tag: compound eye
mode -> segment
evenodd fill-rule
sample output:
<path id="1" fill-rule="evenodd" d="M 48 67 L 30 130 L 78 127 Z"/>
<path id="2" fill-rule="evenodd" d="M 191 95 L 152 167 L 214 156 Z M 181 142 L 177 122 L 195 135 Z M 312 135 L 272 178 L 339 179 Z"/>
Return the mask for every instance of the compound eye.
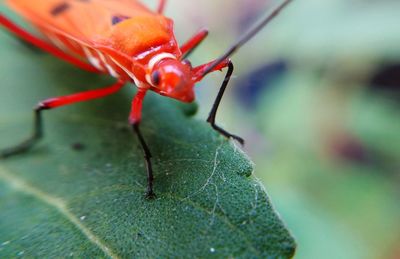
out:
<path id="1" fill-rule="evenodd" d="M 160 73 L 157 69 L 156 71 L 154 71 L 151 75 L 151 80 L 154 86 L 158 86 L 160 83 L 161 78 Z"/>

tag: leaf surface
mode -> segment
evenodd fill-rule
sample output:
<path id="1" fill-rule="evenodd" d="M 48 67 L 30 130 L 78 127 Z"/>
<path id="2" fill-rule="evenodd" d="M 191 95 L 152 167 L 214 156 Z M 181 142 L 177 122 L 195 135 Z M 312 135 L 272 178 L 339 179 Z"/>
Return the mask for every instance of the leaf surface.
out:
<path id="1" fill-rule="evenodd" d="M 123 91 L 107 98 L 44 112 L 45 139 L 29 153 L 0 161 L 0 258 L 22 256 L 30 257 L 131 258 L 171 258 L 206 257 L 287 258 L 293 256 L 295 245 L 293 239 L 272 207 L 264 189 L 258 181 L 250 176 L 253 170 L 253 165 L 240 149 L 210 129 L 209 125 L 190 116 L 195 111 L 195 106 L 182 106 L 171 100 L 151 93 L 145 101 L 142 130 L 153 154 L 156 200 L 149 201 L 145 199 L 146 174 L 142 152 L 136 139 L 127 125 L 127 117 L 135 87 L 127 86 Z M 6 147 L 18 142 L 31 132 L 31 108 L 41 99 L 107 86 L 112 82 L 109 78 L 95 75 L 89 75 L 44 53 L 32 51 L 2 30 L 0 34 L 0 147 Z"/>

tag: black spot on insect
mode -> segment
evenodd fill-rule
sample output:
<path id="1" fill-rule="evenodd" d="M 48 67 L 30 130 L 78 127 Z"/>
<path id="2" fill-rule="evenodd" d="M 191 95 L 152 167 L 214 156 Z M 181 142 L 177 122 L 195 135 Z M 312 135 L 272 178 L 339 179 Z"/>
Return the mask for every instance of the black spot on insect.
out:
<path id="1" fill-rule="evenodd" d="M 50 11 L 51 15 L 56 16 L 64 12 L 70 8 L 70 5 L 66 2 L 62 2 L 64 3 L 61 3 L 57 5 Z"/>
<path id="2" fill-rule="evenodd" d="M 114 25 L 115 25 L 127 19 L 129 19 L 129 17 L 121 15 L 115 15 L 113 16 L 112 17 L 111 21 L 113 26 Z"/>

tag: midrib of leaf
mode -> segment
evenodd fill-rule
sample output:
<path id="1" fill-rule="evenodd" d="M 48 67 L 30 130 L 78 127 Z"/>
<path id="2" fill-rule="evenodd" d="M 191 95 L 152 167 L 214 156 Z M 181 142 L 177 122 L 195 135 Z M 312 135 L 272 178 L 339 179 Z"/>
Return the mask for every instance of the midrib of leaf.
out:
<path id="1" fill-rule="evenodd" d="M 15 188 L 18 190 L 29 194 L 39 199 L 56 208 L 82 231 L 89 240 L 101 248 L 109 257 L 117 258 L 117 256 L 111 252 L 107 246 L 101 243 L 100 239 L 98 238 L 88 229 L 70 212 L 68 210 L 65 202 L 58 198 L 51 197 L 51 195 L 43 192 L 28 184 L 22 180 L 10 173 L 5 173 L 3 178 L 2 170 L 10 172 L 3 167 L 5 166 L 0 166 L 0 177 L 12 184 L 16 183 L 19 186 L 25 188 Z M 259 255 L 259 251 L 255 248 L 247 235 L 230 221 L 226 216 L 218 214 L 215 211 L 209 210 L 194 202 L 186 198 L 189 197 L 180 197 L 170 193 L 163 193 L 165 196 L 179 201 L 190 206 L 195 209 L 205 212 L 210 215 L 212 214 L 232 230 L 238 233 L 243 237 L 245 242 L 254 254 Z M 100 125 L 108 125 L 111 123 L 120 123 L 122 122 L 101 118 L 92 118 L 75 114 L 63 114 L 58 117 L 65 120 L 89 122 Z M 177 144 L 184 146 L 191 146 L 190 144 L 164 135 L 163 137 Z M 144 188 L 136 188 L 133 186 L 126 187 L 130 190 L 142 194 Z M 189 160 L 204 162 L 214 162 L 218 158 L 214 156 L 214 160 L 204 160 L 196 158 L 193 158 Z M 146 130 L 149 133 L 157 131 L 148 127 Z M 88 193 L 89 196 L 98 194 L 97 191 Z M 174 161 L 181 160 L 179 159 L 171 159 L 162 162 Z M 107 190 L 113 190 L 113 188 L 107 188 Z M 103 188 L 98 192 L 104 192 Z M 122 185 L 118 185 L 119 189 Z M 213 168 L 214 171 L 217 168 Z"/>
<path id="2" fill-rule="evenodd" d="M 107 246 L 103 244 L 101 240 L 97 237 L 87 228 L 80 222 L 78 218 L 73 215 L 67 208 L 66 203 L 61 199 L 56 197 L 52 197 L 51 195 L 40 190 L 30 185 L 18 177 L 13 174 L 3 166 L 0 166 L 0 179 L 6 182 L 16 190 L 20 192 L 31 196 L 45 203 L 54 208 L 58 211 L 69 221 L 78 228 L 87 239 L 92 243 L 103 251 L 107 255 L 112 258 L 119 258 L 116 254 L 111 251 Z"/>
<path id="3" fill-rule="evenodd" d="M 6 182 L 16 190 L 29 195 L 55 208 L 80 230 L 90 241 L 101 249 L 104 253 L 113 258 L 119 258 L 105 245 L 68 210 L 66 204 L 62 199 L 54 197 L 30 185 L 18 177 L 3 166 L 0 166 L 0 179 Z M 208 209 L 193 201 L 188 199 L 188 197 L 182 197 L 169 193 L 162 193 L 162 195 L 170 199 L 174 199 L 195 209 L 206 213 L 210 215 L 212 214 L 232 230 L 238 233 L 243 237 L 245 242 L 255 255 L 260 255 L 258 250 L 253 245 L 246 234 L 231 222 L 229 218 L 214 211 Z M 85 197 L 87 198 L 91 196 L 97 196 L 101 193 L 117 190 L 122 190 L 124 189 L 142 194 L 143 192 L 143 188 L 139 188 L 131 185 L 123 185 L 119 184 L 87 193 Z M 191 159 L 195 161 L 200 159 Z M 173 162 L 173 159 L 169 160 Z"/>

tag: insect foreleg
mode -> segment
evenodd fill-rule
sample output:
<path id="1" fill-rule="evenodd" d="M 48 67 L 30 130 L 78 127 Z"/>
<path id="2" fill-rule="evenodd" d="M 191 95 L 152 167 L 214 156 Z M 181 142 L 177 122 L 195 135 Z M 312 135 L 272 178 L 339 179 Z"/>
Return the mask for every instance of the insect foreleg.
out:
<path id="1" fill-rule="evenodd" d="M 182 59 L 184 59 L 188 57 L 208 35 L 208 30 L 206 29 L 202 29 L 191 38 L 185 43 L 180 47 L 180 49 L 183 55 Z"/>
<path id="2" fill-rule="evenodd" d="M 143 100 L 146 94 L 147 90 L 141 89 L 139 89 L 132 102 L 131 112 L 129 118 L 129 122 L 132 126 L 134 132 L 137 136 L 142 148 L 144 154 L 144 158 L 146 163 L 147 175 L 147 188 L 146 197 L 150 199 L 155 197 L 153 190 L 153 181 L 154 179 L 152 167 L 151 160 L 152 155 L 141 132 L 139 127 L 141 119 L 141 115 Z"/>
<path id="3" fill-rule="evenodd" d="M 219 132 L 223 135 L 228 138 L 232 138 L 236 140 L 242 144 L 243 146 L 244 142 L 245 141 L 241 138 L 235 135 L 231 134 L 217 125 L 215 124 L 216 114 L 224 93 L 229 82 L 234 69 L 233 63 L 229 60 L 228 66 L 228 70 L 226 74 L 225 78 L 221 86 L 208 117 L 207 120 L 215 130 Z"/>
<path id="4" fill-rule="evenodd" d="M 221 70 L 227 67 L 228 67 L 229 63 L 230 63 L 230 59 L 224 59 L 226 60 L 222 60 L 217 66 L 214 66 L 215 60 L 208 63 L 201 65 L 200 65 L 192 69 L 194 80 L 197 82 L 201 81 L 205 76 L 211 72 Z M 211 69 L 210 70 L 210 66 L 213 66 Z"/>
<path id="5" fill-rule="evenodd" d="M 20 27 L 10 20 L 1 14 L 0 15 L 0 24 L 16 35 L 22 39 L 43 50 L 59 58 L 80 68 L 87 71 L 92 72 L 100 72 L 96 68 L 75 57 L 68 54 L 50 44 L 43 40 L 33 35 L 27 31 Z"/>
<path id="6" fill-rule="evenodd" d="M 103 97 L 112 94 L 116 92 L 124 86 L 125 82 L 123 81 L 118 81 L 117 83 L 111 86 L 105 88 L 94 90 L 87 91 L 75 94 L 53 98 L 48 99 L 40 102 L 34 110 L 34 126 L 32 135 L 28 139 L 13 147 L 2 150 L 0 150 L 0 158 L 7 158 L 7 157 L 25 152 L 32 148 L 41 138 L 43 136 L 42 115 L 43 110 L 45 110 L 67 105 L 75 103 Z"/>
<path id="7" fill-rule="evenodd" d="M 147 176 L 147 185 L 146 198 L 147 198 L 151 199 L 155 197 L 155 194 L 153 190 L 153 182 L 154 178 L 153 173 L 151 159 L 152 156 L 150 150 L 147 145 L 142 134 L 141 133 L 139 126 L 140 123 L 134 123 L 136 124 L 132 124 L 133 129 L 138 138 L 139 141 L 143 150 L 145 160 L 146 164 Z"/>

